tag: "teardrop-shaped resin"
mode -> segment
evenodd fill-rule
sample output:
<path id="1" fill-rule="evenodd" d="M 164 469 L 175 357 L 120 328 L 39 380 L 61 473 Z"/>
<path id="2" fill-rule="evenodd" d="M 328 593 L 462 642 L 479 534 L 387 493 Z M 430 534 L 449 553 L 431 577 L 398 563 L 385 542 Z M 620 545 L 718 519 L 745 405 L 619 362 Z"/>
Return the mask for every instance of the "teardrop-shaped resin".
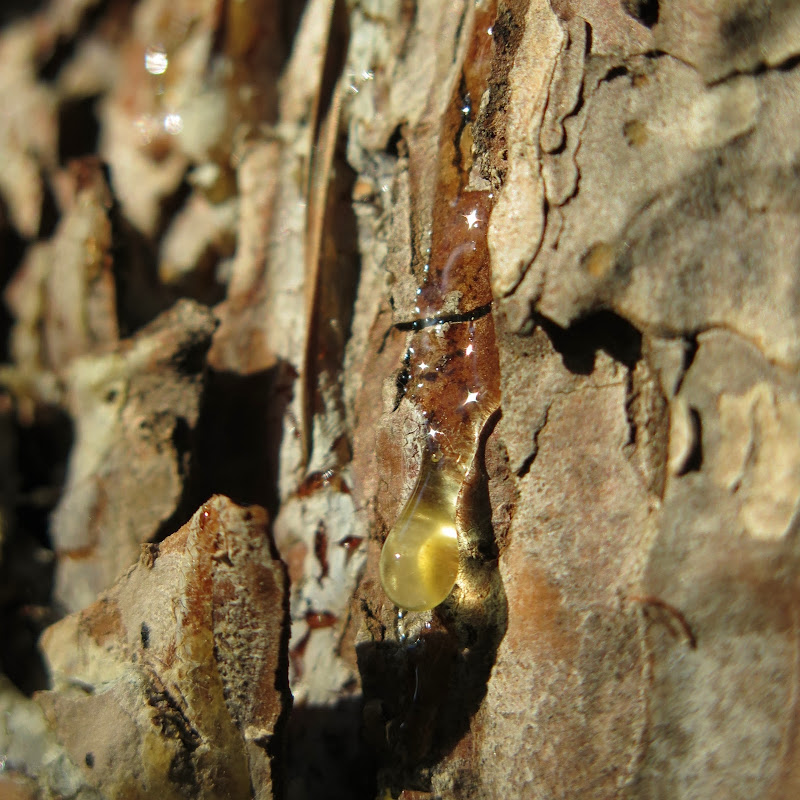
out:
<path id="1" fill-rule="evenodd" d="M 384 544 L 380 560 L 380 576 L 383 587 L 390 600 L 399 607 L 411 611 L 425 611 L 433 608 L 445 600 L 452 590 L 458 576 L 459 562 L 458 540 L 455 516 L 458 496 L 463 477 L 438 451 L 426 451 L 423 456 L 419 477 L 413 491 Z"/>

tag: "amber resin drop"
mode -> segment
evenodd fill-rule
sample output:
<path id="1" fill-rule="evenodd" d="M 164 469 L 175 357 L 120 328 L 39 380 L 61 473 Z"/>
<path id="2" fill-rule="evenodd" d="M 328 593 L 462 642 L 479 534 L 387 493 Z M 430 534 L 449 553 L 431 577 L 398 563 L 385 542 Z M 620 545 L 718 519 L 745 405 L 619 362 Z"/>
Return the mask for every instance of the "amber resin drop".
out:
<path id="1" fill-rule="evenodd" d="M 423 611 L 431 609 L 445 600 L 452 590 L 458 575 L 459 562 L 458 539 L 455 517 L 458 494 L 463 480 L 463 472 L 459 475 L 439 452 L 425 452 L 416 486 L 385 542 L 380 558 L 380 574 L 383 587 L 390 600 L 399 607 L 411 611 Z"/>

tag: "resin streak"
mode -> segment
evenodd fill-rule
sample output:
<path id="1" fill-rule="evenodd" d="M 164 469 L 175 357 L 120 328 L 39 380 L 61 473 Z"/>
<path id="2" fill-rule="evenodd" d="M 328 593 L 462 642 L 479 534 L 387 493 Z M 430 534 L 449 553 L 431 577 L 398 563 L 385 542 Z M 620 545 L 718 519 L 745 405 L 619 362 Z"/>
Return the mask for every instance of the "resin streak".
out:
<path id="1" fill-rule="evenodd" d="M 434 607 L 447 598 L 456 582 L 459 568 L 459 498 L 463 485 L 470 478 L 482 428 L 499 404 L 498 360 L 491 313 L 472 321 L 429 325 L 409 335 L 407 399 L 414 404 L 426 421 L 419 435 L 424 436 L 420 471 L 416 486 L 385 542 L 380 564 L 381 580 L 388 597 L 400 608 L 420 612 Z M 420 317 L 424 319 L 445 318 L 442 308 L 454 315 L 487 305 L 491 301 L 486 233 L 490 199 L 487 192 L 464 192 L 450 206 L 444 225 L 433 230 L 432 247 L 433 256 L 427 274 L 429 278 L 420 291 Z"/>
<path id="2" fill-rule="evenodd" d="M 425 237 L 419 229 L 414 237 L 416 255 L 412 267 L 418 281 L 415 304 L 409 316 L 420 322 L 416 331 L 408 335 L 406 401 L 411 402 L 424 422 L 419 431 L 422 455 L 416 485 L 385 542 L 380 561 L 381 582 L 389 598 L 403 610 L 424 611 L 439 605 L 451 592 L 459 576 L 459 536 L 466 513 L 459 505 L 464 485 L 471 479 L 481 431 L 500 403 L 498 358 L 490 306 L 492 301 L 490 263 L 486 236 L 493 195 L 490 191 L 475 191 L 475 182 L 489 185 L 479 177 L 475 162 L 474 132 L 482 126 L 477 114 L 488 87 L 494 49 L 492 36 L 497 4 L 490 2 L 467 11 L 468 45 L 462 52 L 461 70 L 439 130 L 439 145 L 435 163 L 429 163 L 425 129 L 409 136 L 409 169 L 412 187 L 427 187 L 431 168 L 435 169 L 430 250 L 422 247 Z M 419 256 L 422 251 L 431 253 L 429 259 Z M 426 207 L 420 197 L 417 208 Z"/>
<path id="3" fill-rule="evenodd" d="M 458 78 L 454 83 L 450 101 L 441 121 L 436 162 L 429 161 L 426 126 L 409 137 L 409 172 L 413 191 L 424 191 L 434 170 L 430 249 L 423 248 L 424 231 L 418 230 L 413 238 L 416 255 L 412 267 L 418 282 L 415 306 L 408 310 L 417 330 L 408 335 L 406 399 L 424 421 L 420 428 L 421 460 L 416 485 L 385 542 L 380 561 L 381 582 L 389 598 L 403 610 L 422 611 L 435 607 L 449 596 L 459 575 L 459 535 L 464 512 L 459 506 L 463 487 L 470 479 L 482 429 L 500 403 L 498 356 L 490 307 L 492 302 L 490 266 L 486 236 L 493 195 L 490 191 L 476 191 L 475 183 L 487 186 L 475 165 L 474 131 L 482 127 L 477 115 L 488 86 L 494 49 L 492 36 L 497 4 L 490 2 L 468 10 L 464 28 L 470 30 Z M 418 210 L 427 206 L 420 196 L 414 204 Z M 418 226 L 423 223 L 411 212 Z M 429 260 L 419 255 L 429 251 Z"/>

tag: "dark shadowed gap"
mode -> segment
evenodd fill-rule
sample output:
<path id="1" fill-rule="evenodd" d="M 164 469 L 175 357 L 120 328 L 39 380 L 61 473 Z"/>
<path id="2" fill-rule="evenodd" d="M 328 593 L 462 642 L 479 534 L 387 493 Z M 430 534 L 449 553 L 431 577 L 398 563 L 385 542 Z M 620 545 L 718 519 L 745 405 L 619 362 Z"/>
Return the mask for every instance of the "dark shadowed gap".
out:
<path id="1" fill-rule="evenodd" d="M 372 800 L 376 797 L 375 761 L 363 738 L 363 703 L 360 697 L 342 699 L 332 706 L 299 705 L 294 707 L 288 721 L 288 769 L 287 798 L 324 798 L 328 800 Z"/>
<path id="2" fill-rule="evenodd" d="M 129 222 L 124 215 L 118 202 L 114 200 L 109 213 L 112 229 L 111 253 L 116 292 L 117 315 L 121 339 L 128 337 L 146 325 L 172 305 L 176 298 L 160 281 L 158 274 L 156 246 Z M 106 167 L 106 180 L 110 180 Z"/>
<path id="3" fill-rule="evenodd" d="M 597 353 L 601 351 L 632 370 L 642 355 L 642 335 L 636 328 L 623 318 L 609 310 L 601 310 L 576 321 L 566 329 L 540 315 L 534 315 L 534 320 L 549 337 L 554 347 L 561 355 L 565 365 L 573 374 L 588 375 L 593 372 Z"/>
<path id="4" fill-rule="evenodd" d="M 0 668 L 21 691 L 28 694 L 48 687 L 48 677 L 38 646 L 39 634 L 57 618 L 50 606 L 55 564 L 49 533 L 49 517 L 59 498 L 65 478 L 67 459 L 74 439 L 71 419 L 62 409 L 39 405 L 33 419 L 26 423 L 14 418 L 8 430 L 3 431 L 3 448 L 7 462 L 2 468 L 3 475 L 16 475 L 16 485 L 0 487 L 5 496 L 3 506 L 9 510 L 0 563 Z"/>
<path id="5" fill-rule="evenodd" d="M 681 475 L 692 472 L 698 472 L 702 469 L 703 459 L 702 432 L 702 420 L 699 412 L 695 407 L 690 407 L 689 411 L 691 422 L 695 430 L 695 434 L 693 440 L 692 449 L 681 470 L 678 474 Z"/>
<path id="6" fill-rule="evenodd" d="M 72 159 L 94 154 L 97 150 L 100 126 L 95 109 L 99 96 L 94 95 L 86 97 L 76 98 L 66 101 L 59 107 L 58 120 L 58 154 L 59 162 L 63 165 Z"/>
<path id="7" fill-rule="evenodd" d="M 0 298 L 4 294 L 6 286 L 19 267 L 26 248 L 26 242 L 18 233 L 9 222 L 7 207 L 0 197 Z M 13 319 L 5 302 L 0 302 L 0 361 L 7 362 L 11 361 L 10 344 L 9 340 Z"/>
<path id="8" fill-rule="evenodd" d="M 0 4 L 0 26 L 4 26 L 17 20 L 22 17 L 31 15 L 41 10 L 46 4 L 46 0 L 3 0 Z"/>
<path id="9" fill-rule="evenodd" d="M 622 0 L 621 4 L 624 11 L 650 29 L 659 21 L 659 0 Z"/>
<path id="10" fill-rule="evenodd" d="M 295 390 L 296 373 L 288 363 L 279 362 L 274 368 L 249 375 L 209 370 L 199 418 L 193 437 L 190 472 L 185 484 L 184 496 L 175 514 L 161 526 L 157 539 L 170 535 L 186 522 L 200 505 L 213 494 L 223 494 L 240 504 L 253 504 L 263 506 L 274 520 L 278 507 L 277 484 L 279 455 L 283 434 L 284 415 Z"/>

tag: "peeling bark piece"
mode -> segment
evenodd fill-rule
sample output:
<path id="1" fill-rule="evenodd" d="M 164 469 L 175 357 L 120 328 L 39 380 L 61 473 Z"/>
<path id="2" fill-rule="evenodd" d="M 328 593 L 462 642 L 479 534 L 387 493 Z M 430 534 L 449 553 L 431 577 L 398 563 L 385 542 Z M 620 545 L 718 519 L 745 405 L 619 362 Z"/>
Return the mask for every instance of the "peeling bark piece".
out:
<path id="1" fill-rule="evenodd" d="M 111 224 L 109 218 L 111 199 L 99 160 L 88 158 L 74 163 L 63 180 L 67 209 L 52 240 L 31 247 L 24 263 L 6 290 L 7 301 L 17 319 L 12 336 L 12 349 L 17 363 L 23 371 L 34 373 L 43 369 L 62 370 L 77 356 L 107 351 L 116 344 L 118 337 L 115 287 L 111 256 Z"/>
<path id="2" fill-rule="evenodd" d="M 800 330 L 794 265 L 800 254 L 794 168 L 800 149 L 793 133 L 799 125 L 800 68 L 735 78 L 708 88 L 695 70 L 667 56 L 633 62 L 624 73 L 614 73 L 600 83 L 582 109 L 581 143 L 576 156 L 580 180 L 578 192 L 548 218 L 543 244 L 518 291 L 504 303 L 517 314 L 517 325 L 530 316 L 530 307 L 565 327 L 597 307 L 611 308 L 651 335 L 687 336 L 712 326 L 726 326 L 749 338 L 770 358 L 789 365 L 800 362 Z"/>
<path id="3" fill-rule="evenodd" d="M 572 130 L 574 125 L 567 125 L 582 99 L 587 42 L 589 31 L 586 21 L 576 16 L 566 26 L 566 34 L 551 82 L 547 105 L 539 136 L 541 151 L 541 169 L 546 191 L 547 201 L 550 206 L 562 205 L 576 192 L 579 176 L 575 161 L 575 152 L 580 143 L 578 131 Z"/>
<path id="4" fill-rule="evenodd" d="M 521 468 L 510 526 L 504 534 L 498 566 L 508 602 L 508 626 L 488 681 L 486 697 L 472 725 L 476 786 L 456 797 L 504 798 L 512 785 L 516 796 L 527 798 L 562 796 L 596 798 L 621 797 L 635 779 L 647 709 L 648 664 L 642 650 L 642 631 L 636 612 L 619 601 L 639 584 L 645 554 L 653 537 L 652 494 L 635 459 L 628 455 L 631 425 L 628 413 L 630 371 L 601 351 L 594 354 L 594 364 L 569 365 L 540 328 L 530 337 L 508 338 L 508 326 L 500 315 L 498 324 L 503 382 L 503 415 L 494 434 L 513 446 L 511 466 Z M 528 460 L 518 449 L 527 442 Z"/>
<path id="5" fill-rule="evenodd" d="M 744 496 L 741 517 L 745 528 L 752 536 L 762 539 L 780 538 L 785 535 L 800 503 L 800 448 L 796 445 L 800 439 L 800 405 L 796 399 L 778 396 L 768 384 L 760 383 L 743 396 L 724 394 L 719 397 L 720 427 L 726 433 L 720 449 L 716 481 L 725 488 L 738 491 Z"/>
<path id="6" fill-rule="evenodd" d="M 583 77 L 587 35 L 587 24 L 580 18 L 575 18 L 568 24 L 562 47 L 553 75 L 547 104 L 540 133 L 540 145 L 543 153 L 551 154 L 563 147 L 566 135 L 563 127 L 564 119 L 574 111 L 579 101 Z"/>
<path id="7" fill-rule="evenodd" d="M 143 150 L 150 136 L 160 135 L 158 128 L 159 123 L 143 113 L 139 121 L 140 126 L 121 108 L 108 101 L 101 106 L 102 124 L 102 137 L 100 151 L 111 168 L 111 178 L 115 196 L 120 200 L 125 216 L 140 232 L 153 237 L 161 218 L 161 203 L 176 192 L 186 172 L 189 163 L 182 153 L 169 150 L 158 162 L 151 160 Z M 118 82 L 123 85 L 127 82 L 123 79 Z M 150 132 L 141 133 L 141 127 Z"/>
<path id="8" fill-rule="evenodd" d="M 49 365 L 56 369 L 66 366 L 74 356 L 107 350 L 117 342 L 116 294 L 111 259 L 111 224 L 108 216 L 111 200 L 100 163 L 91 158 L 72 166 L 75 185 L 74 204 L 60 223 L 52 244 L 54 258 L 46 281 L 45 342 Z"/>
<path id="9" fill-rule="evenodd" d="M 33 23 L 16 26 L 0 34 L 0 62 L 2 66 L 0 82 L 0 191 L 9 208 L 11 218 L 15 226 L 24 237 L 33 238 L 38 234 L 44 193 L 41 167 L 53 168 L 57 160 L 57 139 L 56 100 L 52 90 L 36 80 L 37 30 Z"/>
<path id="10" fill-rule="evenodd" d="M 203 385 L 204 358 L 216 323 L 210 311 L 194 302 L 182 301 L 112 353 L 75 360 L 67 374 L 70 409 L 76 423 L 76 445 L 71 456 L 66 488 L 53 516 L 51 534 L 59 559 L 56 575 L 56 596 L 71 611 L 87 605 L 137 558 L 140 545 L 157 535 L 162 524 L 175 513 L 181 500 Z"/>
<path id="11" fill-rule="evenodd" d="M 15 320 L 10 335 L 10 350 L 14 361 L 23 373 L 35 373 L 43 369 L 46 364 L 45 345 L 41 328 L 44 320 L 46 279 L 53 261 L 52 243 L 39 242 L 32 245 L 27 250 L 22 264 L 9 282 L 4 293 L 4 300 Z"/>
<path id="12" fill-rule="evenodd" d="M 794 0 L 672 0 L 660 4 L 658 25 L 654 29 L 656 47 L 674 55 L 698 69 L 707 83 L 716 82 L 736 72 L 752 72 L 762 65 L 774 67 L 800 53 L 800 10 Z"/>
<path id="13" fill-rule="evenodd" d="M 216 309 L 221 321 L 209 355 L 209 363 L 216 370 L 231 370 L 241 374 L 251 374 L 274 366 L 277 358 L 270 348 L 267 329 L 280 326 L 269 303 L 273 300 L 267 267 L 268 235 L 264 233 L 270 229 L 278 187 L 278 172 L 281 147 L 275 142 L 252 143 L 242 156 L 238 174 L 240 194 L 236 253 L 233 262 L 226 300 Z M 297 294 L 302 298 L 301 286 L 297 286 Z"/>
<path id="14" fill-rule="evenodd" d="M 61 102 L 82 101 L 111 91 L 119 78 L 118 75 L 121 68 L 117 43 L 97 33 L 85 40 L 77 50 L 74 57 L 63 67 L 58 76 L 58 86 Z"/>
<path id="15" fill-rule="evenodd" d="M 800 386 L 790 373 L 768 363 L 752 345 L 728 332 L 710 332 L 698 338 L 699 348 L 691 368 L 687 374 L 677 401 L 694 409 L 702 434 L 701 476 L 711 491 L 721 490 L 727 494 L 725 504 L 736 509 L 737 524 L 731 535 L 743 532 L 757 540 L 780 540 L 789 536 L 800 499 L 800 449 L 797 444 L 800 433 Z M 735 380 L 723 373 L 725 364 L 737 364 Z"/>
<path id="16" fill-rule="evenodd" d="M 492 287 L 495 297 L 507 296 L 517 287 L 539 248 L 545 227 L 545 188 L 539 163 L 539 133 L 548 100 L 549 87 L 566 35 L 548 0 L 531 0 L 524 19 L 517 21 L 516 25 L 524 25 L 524 31 L 510 71 L 505 136 L 509 144 L 507 176 L 493 210 L 489 231 L 489 245 L 492 262 Z"/>
<path id="17" fill-rule="evenodd" d="M 238 220 L 238 203 L 235 199 L 213 204 L 200 194 L 194 194 L 175 218 L 164 236 L 161 246 L 159 269 L 159 276 L 165 285 L 180 287 L 192 286 L 194 296 L 204 296 L 203 287 L 215 285 L 214 269 L 221 258 L 231 254 L 235 240 L 236 224 Z"/>
<path id="18" fill-rule="evenodd" d="M 697 422 L 685 398 L 685 397 L 673 399 L 670 409 L 669 457 L 668 466 L 671 473 L 678 476 L 687 470 L 690 460 L 699 447 L 699 434 Z"/>
<path id="19" fill-rule="evenodd" d="M 152 551 L 94 604 L 47 629 L 41 643 L 53 677 L 53 690 L 37 695 L 52 729 L 86 777 L 105 797 L 148 798 L 269 799 L 276 793 L 270 756 L 280 749 L 275 729 L 289 701 L 286 671 L 286 577 L 282 563 L 272 556 L 265 511 L 257 507 L 244 508 L 217 495 L 200 508 L 190 522 Z"/>

